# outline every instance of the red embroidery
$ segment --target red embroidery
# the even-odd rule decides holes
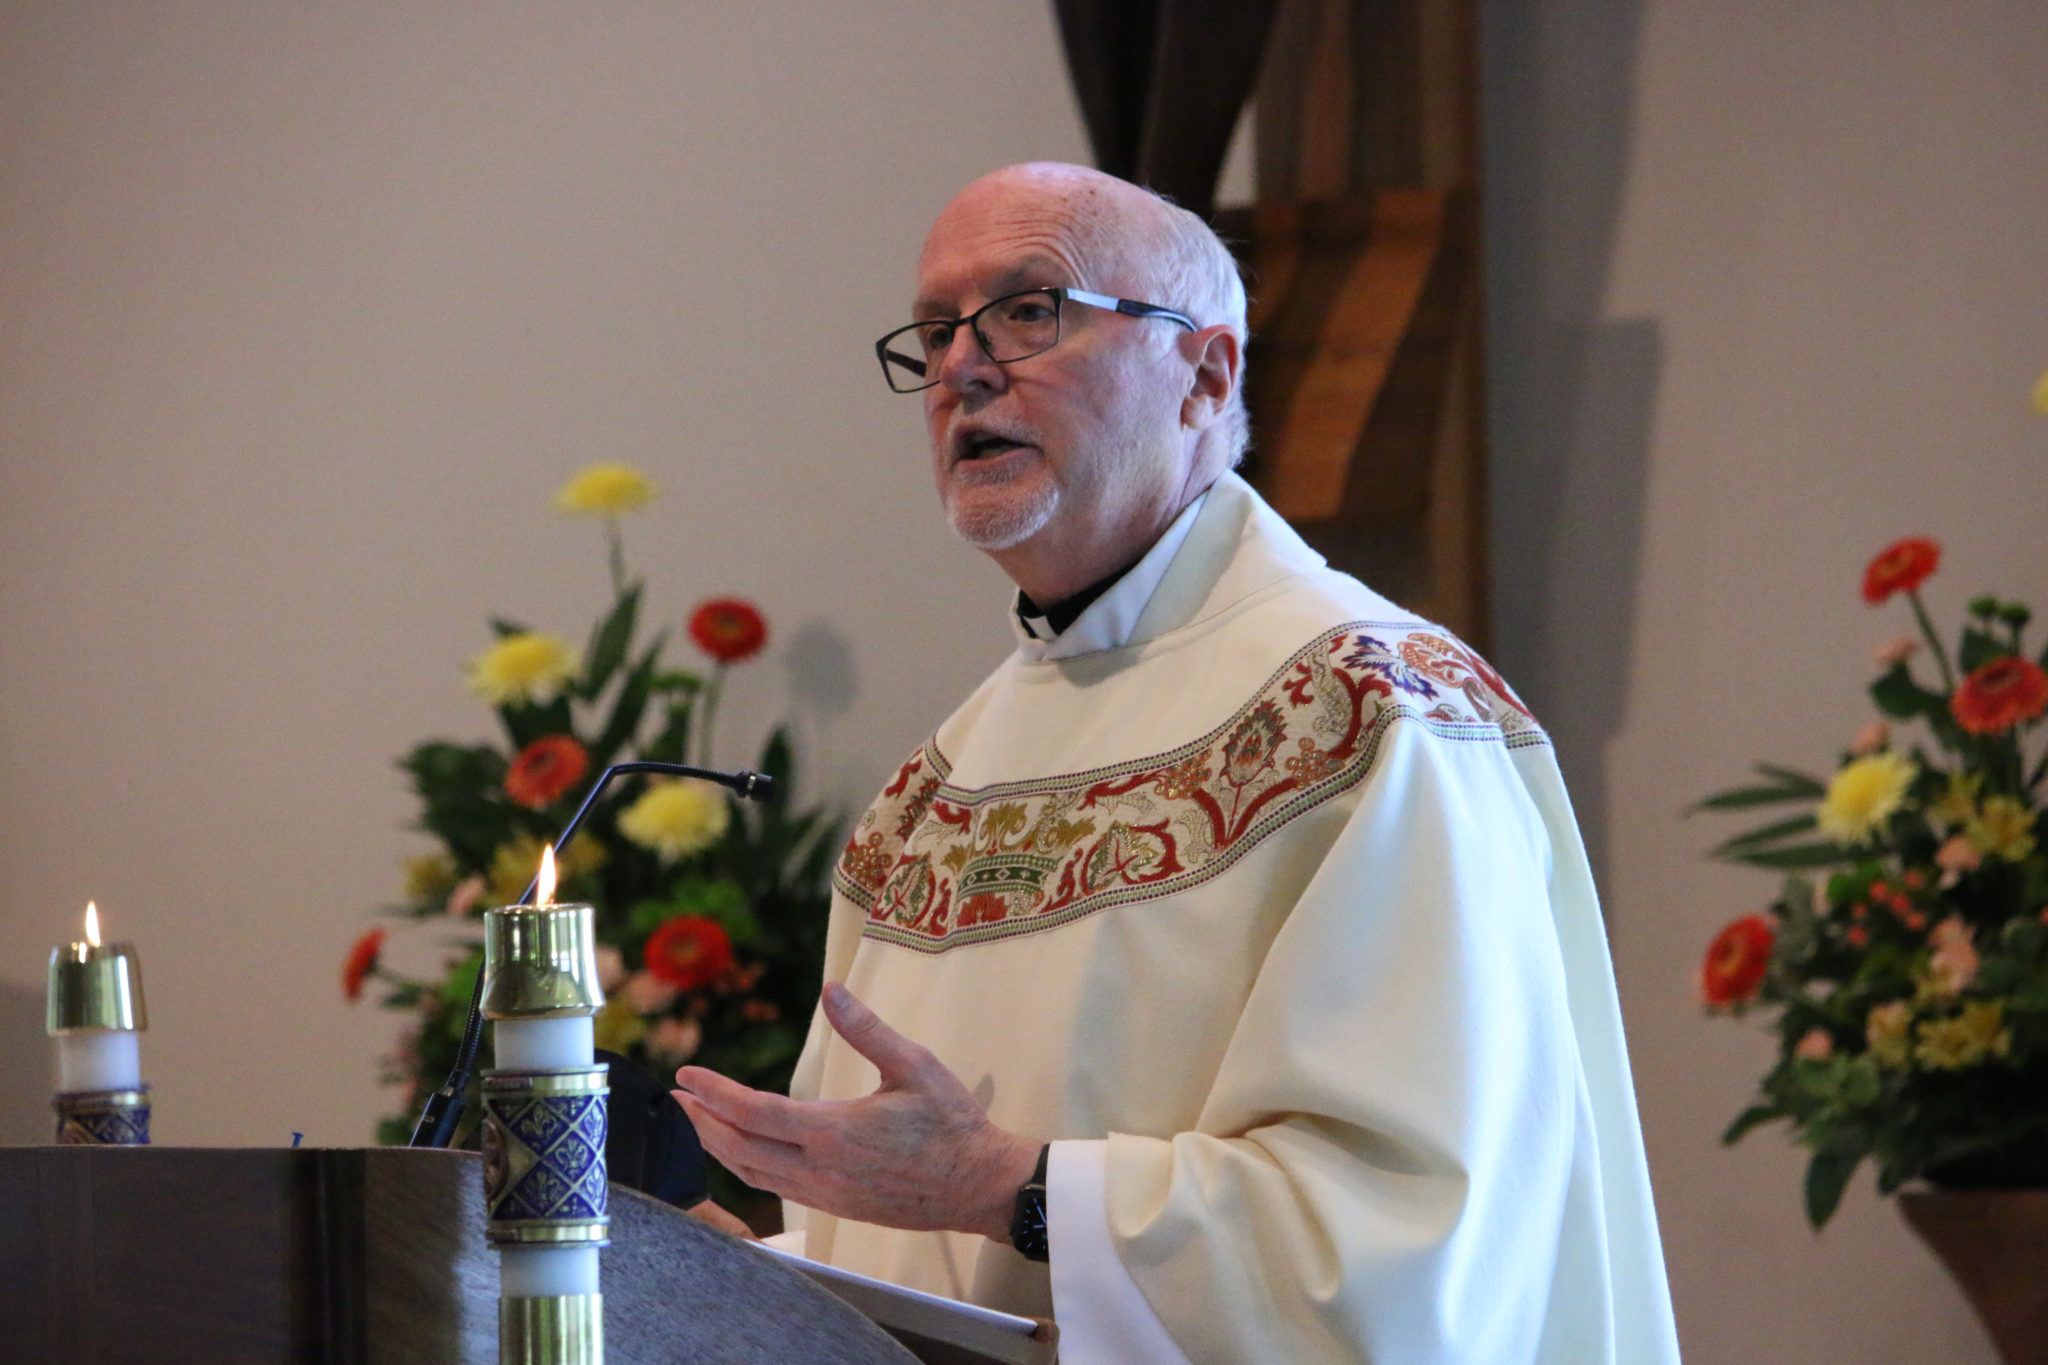
[[[1484,661],[1454,640],[1422,630],[1358,623],[1325,633],[1292,657],[1255,696],[1215,730],[1166,754],[1101,770],[972,792],[949,788],[947,760],[929,743],[906,762],[856,827],[838,866],[835,887],[867,914],[866,935],[929,951],[1054,927],[1107,906],[1171,893],[1217,875],[1274,829],[1363,780],[1389,722],[1404,715],[1449,737],[1521,744],[1545,742],[1528,711]]]

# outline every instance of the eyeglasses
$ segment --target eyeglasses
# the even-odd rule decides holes
[[[917,392],[937,384],[940,364],[962,325],[968,326],[985,354],[996,364],[1008,364],[1047,352],[1060,341],[1062,304],[1072,302],[1140,318],[1165,318],[1191,331],[1200,330],[1188,316],[1161,306],[1064,287],[1029,289],[993,300],[965,317],[920,321],[892,331],[875,342],[876,353],[891,389],[899,393]]]

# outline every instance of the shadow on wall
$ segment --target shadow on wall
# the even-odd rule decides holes
[[[1604,753],[1621,726],[1628,702],[1623,665],[1633,646],[1651,425],[1664,356],[1657,322],[1601,318],[1633,135],[1634,77],[1642,18],[1640,0],[1557,6],[1530,0],[1506,0],[1482,8],[1494,637],[1495,660],[1550,730],[1576,804],[1596,874],[1605,882],[1607,810]]]
[[[48,1144],[53,1141],[54,1119],[50,1106],[51,1085],[49,1051],[45,1037],[45,1003],[41,989],[0,982],[0,1036],[27,1044],[0,1049],[0,1146]]]

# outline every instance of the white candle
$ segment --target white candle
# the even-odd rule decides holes
[[[121,1030],[95,1030],[55,1035],[55,1090],[62,1095],[96,1091],[132,1090],[140,1088],[139,1036],[136,1032]]]
[[[49,976],[48,1031],[53,1038],[54,1086],[59,1094],[139,1089],[142,1085],[139,1058],[139,1031],[147,1026],[138,959],[129,944],[102,944],[96,905],[89,903],[84,919],[86,939],[52,951]]]
[[[581,1013],[495,1018],[493,1024],[494,1067],[500,1071],[529,1072],[591,1067],[594,1061],[594,1020],[590,1011]],[[581,1245],[500,1245],[501,1296],[507,1298],[541,1298],[596,1294],[600,1289],[600,1247]],[[552,846],[545,848],[537,884],[536,909],[545,909],[551,904],[556,878]],[[589,978],[594,980],[594,962],[588,942],[588,919],[584,920],[584,940],[571,955]]]
[[[588,1016],[499,1019],[494,1024],[493,1042],[496,1068],[504,1070],[527,1071],[587,1067],[594,1063],[594,1019]]]

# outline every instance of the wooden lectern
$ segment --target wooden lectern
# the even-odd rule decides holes
[[[484,1242],[481,1178],[474,1153],[400,1149],[223,1149],[52,1147],[0,1148],[0,1359],[25,1365],[128,1365],[131,1361],[223,1365],[495,1365],[498,1266]],[[917,1358],[865,1317],[781,1262],[634,1191],[614,1184],[603,1283],[607,1361],[617,1365],[906,1365]]]

